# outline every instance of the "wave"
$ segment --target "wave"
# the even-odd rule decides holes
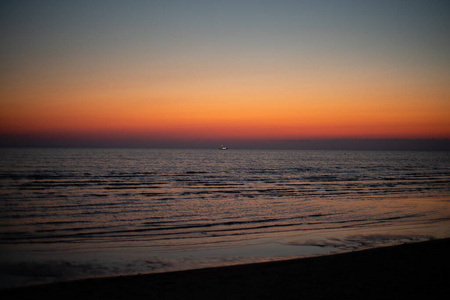
[[[25,224],[30,226],[49,225],[73,225],[65,228],[37,229],[32,232],[25,231],[5,232],[0,233],[0,244],[55,243],[76,243],[82,241],[86,242],[90,239],[108,241],[115,241],[144,240],[148,241],[204,238],[221,236],[222,237],[242,235],[249,235],[279,232],[287,232],[304,229],[313,230],[319,230],[378,225],[391,221],[398,220],[416,219],[424,215],[418,214],[373,218],[333,219],[333,217],[341,214],[309,214],[307,215],[284,218],[276,218],[248,220],[237,220],[210,222],[186,222],[179,224],[162,219],[155,221],[141,222],[141,228],[134,228],[118,223],[114,226],[76,226],[84,223],[79,221],[70,222],[58,221],[45,223]],[[91,223],[83,222],[88,225]]]

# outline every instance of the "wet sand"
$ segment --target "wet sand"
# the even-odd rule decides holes
[[[342,254],[275,262],[244,265],[155,274],[90,279],[20,288],[0,290],[1,299],[34,299],[38,298],[67,299],[395,299],[423,298],[428,299],[440,299],[450,293],[450,239],[432,240],[432,241],[358,251]]]

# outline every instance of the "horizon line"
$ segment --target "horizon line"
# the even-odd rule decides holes
[[[215,149],[222,145],[226,145],[229,149],[244,150],[336,150],[349,150],[412,151],[450,151],[450,138],[320,138],[298,139],[255,139],[246,141],[237,139],[216,139],[164,140],[146,140],[126,139],[99,141],[77,139],[75,140],[53,139],[0,139],[0,148],[113,148],[168,149]]]

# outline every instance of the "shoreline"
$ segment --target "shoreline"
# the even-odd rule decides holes
[[[450,238],[368,249],[343,253],[288,260],[269,262],[151,274],[95,278],[14,288],[1,289],[0,294],[5,299],[35,299],[37,294],[41,297],[55,297],[69,299],[177,299],[186,298],[209,299],[272,299],[276,298],[291,299],[304,297],[321,299],[335,297],[350,299],[404,298],[423,296],[429,299],[450,293],[449,279],[450,261],[448,254],[450,250]]]

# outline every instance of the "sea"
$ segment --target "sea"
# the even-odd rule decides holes
[[[0,288],[96,277],[152,273],[280,260],[329,254],[450,237],[450,152],[364,151],[331,151],[208,149],[148,149],[0,148]]]

